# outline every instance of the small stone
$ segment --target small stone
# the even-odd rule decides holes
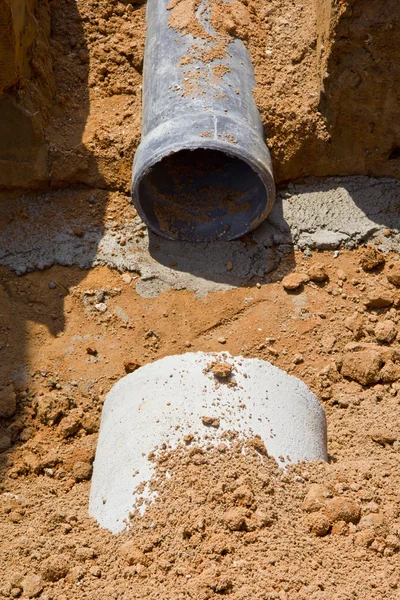
[[[344,356],[341,371],[342,375],[358,382],[363,385],[368,385],[376,383],[380,380],[380,371],[382,364],[382,359],[379,353],[372,350],[361,350],[363,351],[349,353]]]
[[[380,375],[382,383],[390,383],[398,381],[400,378],[400,364],[396,364],[389,360],[388,360],[384,366],[381,370]]]
[[[84,576],[85,574],[85,570],[81,565],[77,565],[77,566],[72,567],[66,576],[66,582],[74,584],[81,580]]]
[[[46,394],[36,399],[34,406],[38,418],[41,423],[45,425],[52,425],[57,424],[64,415],[68,408],[68,403],[67,399],[58,394]]]
[[[10,418],[15,414],[16,410],[16,396],[14,391],[11,386],[3,388],[0,392],[0,418]]]
[[[345,281],[347,280],[347,276],[345,272],[342,269],[338,269],[337,274],[338,280],[341,281]]]
[[[76,558],[80,561],[84,562],[84,561],[93,559],[96,555],[94,550],[92,548],[88,547],[78,547],[76,550]]]
[[[190,348],[192,345],[190,341],[186,341],[185,346],[188,348]]]
[[[71,410],[71,413],[62,419],[59,425],[59,432],[61,436],[65,438],[73,436],[79,429],[81,425],[80,419],[80,415]]]
[[[320,510],[325,504],[328,498],[330,498],[332,495],[328,488],[321,484],[312,484],[309,489],[301,507],[305,512],[314,512]]]
[[[16,523],[17,523],[21,522],[22,518],[22,516],[19,512],[13,511],[12,511],[8,514],[8,518],[11,522]]]
[[[89,434],[96,433],[99,429],[99,421],[100,421],[98,413],[94,413],[90,411],[86,413],[85,413],[83,417],[82,418],[81,424],[85,431]]]
[[[18,598],[20,596],[22,592],[21,588],[17,587],[15,587],[11,589],[10,593],[11,597],[16,598]]]
[[[228,378],[231,375],[232,371],[232,367],[229,363],[225,362],[217,362],[211,367],[211,371],[216,377],[224,379]]]
[[[74,235],[78,237],[82,237],[84,236],[84,232],[83,228],[79,226],[75,226],[73,229],[73,231]]]
[[[371,513],[362,516],[357,527],[361,530],[371,528],[379,530],[383,526],[385,521],[383,513]]]
[[[203,425],[208,426],[214,427],[215,428],[219,428],[220,424],[220,420],[218,417],[206,416],[202,416],[202,421]]]
[[[294,358],[293,363],[296,365],[302,364],[304,362],[304,358],[301,354],[297,354]]]
[[[362,251],[360,259],[360,265],[364,271],[370,271],[381,265],[385,264],[385,259],[384,255],[380,252],[373,246],[369,245]]]
[[[101,302],[96,304],[95,305],[96,310],[100,312],[101,313],[105,313],[107,310],[107,305],[105,303]]]
[[[338,521],[334,523],[333,524],[331,530],[332,535],[346,535],[348,531],[348,526],[346,522],[342,521]]]
[[[400,287],[400,264],[397,264],[391,269],[387,275],[387,280],[393,285],[397,287]]]
[[[225,337],[219,337],[217,341],[218,341],[218,343],[222,344],[222,345],[226,343],[226,341],[227,341]]]
[[[400,548],[400,539],[397,535],[391,534],[390,534],[385,538],[386,546],[388,547],[397,552]]]
[[[393,295],[391,292],[384,289],[377,289],[371,291],[368,295],[368,297],[365,302],[365,306],[370,309],[375,309],[386,308],[392,305],[394,301]]]
[[[295,273],[290,273],[283,278],[282,283],[284,290],[291,291],[299,289],[303,285],[307,279],[303,274]]]
[[[125,371],[127,374],[132,373],[138,369],[139,369],[141,365],[136,361],[134,360],[126,360],[128,361],[124,361],[124,367]]]
[[[393,432],[383,426],[382,428],[377,428],[371,431],[370,436],[373,441],[383,446],[392,444],[396,441],[397,437]]]
[[[91,355],[92,356],[97,356],[98,352],[96,348],[93,346],[88,346],[86,349],[87,354]]]
[[[261,289],[261,285],[258,281],[256,284],[257,289]]]
[[[120,555],[124,558],[128,565],[139,565],[147,566],[150,564],[150,560],[141,550],[136,547],[132,541],[124,542],[119,551]]]
[[[345,324],[346,328],[353,332],[354,336],[356,340],[360,339],[364,334],[364,318],[357,313],[356,313],[345,319]]]
[[[316,263],[312,265],[311,265],[308,270],[307,272],[310,279],[312,281],[319,283],[321,283],[328,280],[328,276],[325,265],[321,263]]]
[[[132,280],[132,276],[128,273],[123,273],[121,276],[122,281],[126,284],[130,284]]]
[[[319,537],[322,537],[328,534],[329,530],[330,530],[331,524],[328,518],[322,513],[315,513],[309,517],[308,522],[309,529],[311,533]]]
[[[343,521],[346,523],[357,523],[360,518],[361,510],[358,503],[350,499],[346,498],[337,497],[327,501],[325,508],[325,513],[331,523],[339,521]]]
[[[370,546],[374,540],[375,538],[375,534],[373,530],[373,529],[368,528],[368,529],[363,530],[356,533],[354,537],[354,544],[359,547],[363,547],[366,548]]]
[[[394,341],[397,335],[397,330],[396,326],[394,322],[390,320],[386,320],[377,324],[375,328],[375,336],[379,342],[390,344]]]
[[[234,508],[227,511],[223,514],[222,520],[229,530],[234,531],[245,531],[248,529],[247,516],[247,510],[240,508]]]
[[[57,557],[52,559],[49,559],[43,563],[42,570],[42,576],[45,581],[51,582],[55,582],[63,578],[67,575],[69,569],[67,565],[61,557]]]
[[[247,441],[247,445],[251,447],[257,451],[260,454],[264,456],[268,456],[267,450],[265,444],[263,440],[259,435],[255,435],[253,438],[249,438]]]
[[[89,570],[90,574],[94,577],[99,578],[101,577],[101,569],[97,566],[92,566]]]
[[[92,464],[85,462],[75,462],[72,469],[72,474],[76,482],[78,482],[90,479],[92,474]]]
[[[230,271],[232,270],[233,266],[232,262],[230,260],[227,264],[227,270]]]
[[[38,575],[31,574],[33,575],[28,575],[23,579],[21,583],[23,591],[25,596],[29,598],[34,598],[40,595],[43,589],[43,582],[41,577]]]
[[[337,400],[339,407],[344,409],[348,408],[350,403],[348,399],[345,397],[339,397]]]
[[[331,352],[337,341],[337,340],[336,336],[328,334],[327,334],[322,337],[321,342],[324,352],[329,353]]]

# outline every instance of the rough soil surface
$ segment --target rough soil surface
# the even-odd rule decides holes
[[[266,140],[271,150],[277,182],[308,176],[359,174],[400,177],[399,149],[400,145],[398,96],[400,11],[396,0],[378,4],[372,0],[346,0],[337,4],[330,0],[270,0],[238,0],[225,7],[220,0],[213,0],[213,21],[219,31],[240,37],[248,48],[254,65],[257,85],[255,95],[265,128]],[[51,185],[55,187],[83,183],[112,190],[129,191],[133,154],[140,140],[141,91],[145,28],[145,3],[98,0],[53,0],[29,4],[27,34],[21,41],[21,51],[27,54],[25,70],[12,73],[4,83],[0,83],[2,109],[7,116],[1,124],[0,158],[5,160],[0,179],[0,186],[19,187]],[[0,2],[0,15],[4,12],[0,64],[11,65],[12,42],[7,23],[11,19],[9,2]],[[172,4],[179,13],[175,26],[195,28],[191,16],[196,2],[180,2]],[[22,119],[25,127],[19,130]]]
[[[1,274],[0,321],[2,345],[0,375],[1,443],[1,592],[5,598],[14,597],[71,600],[75,598],[211,598],[226,594],[233,598],[298,599],[398,598],[400,582],[397,565],[400,545],[399,455],[400,443],[399,398],[400,391],[399,276],[398,255],[376,255],[371,248],[350,251],[314,253],[311,259],[295,252],[295,270],[302,282],[295,288],[278,282],[212,293],[200,300],[186,291],[170,291],[151,299],[138,296],[131,273],[120,274],[103,266],[89,271],[59,266],[18,277],[3,268]],[[299,465],[284,474],[250,442],[243,455],[240,445],[212,450],[187,447],[157,459],[159,500],[141,518],[135,515],[130,531],[114,537],[86,516],[91,473],[103,398],[116,380],[139,365],[169,354],[185,352],[189,349],[208,351],[228,350],[231,354],[263,358],[302,378],[314,391],[327,411],[330,463]],[[173,477],[164,479],[166,468]],[[377,264],[371,269],[371,255]]]
[[[102,0],[55,0],[30,3],[20,37],[13,39],[11,3],[0,0],[0,21],[8,30],[0,39],[1,88],[0,185],[8,188],[47,187],[69,189],[19,199],[16,191],[2,196],[1,231],[7,233],[2,243],[0,283],[0,596],[48,600],[157,598],[202,600],[219,597],[291,600],[399,600],[400,503],[399,490],[400,419],[400,275],[398,254],[391,253],[398,245],[398,191],[393,181],[376,183],[377,195],[368,197],[362,184],[327,183],[333,200],[328,209],[312,210],[320,196],[299,191],[278,205],[273,233],[260,230],[247,239],[193,256],[187,246],[170,245],[146,234],[128,201],[133,156],[140,140],[141,89],[145,26],[145,4]],[[372,174],[399,177],[399,10],[397,2],[284,0],[238,0],[231,5],[222,26],[243,39],[252,57],[257,85],[254,94],[261,113],[278,183],[308,175]],[[243,447],[232,438],[230,447],[196,449],[188,438],[186,447],[157,458],[157,475],[152,484],[160,496],[142,517],[133,514],[131,529],[115,537],[87,517],[90,481],[103,399],[116,380],[145,363],[190,349],[264,358],[307,382],[327,411],[330,463],[299,465],[283,474],[252,439]],[[349,228],[338,225],[339,215],[351,215]],[[364,249],[349,249],[368,238],[375,243]],[[183,23],[193,3],[181,3]],[[17,46],[27,52],[28,60],[15,54]],[[389,221],[381,206],[392,206]],[[188,274],[186,281],[175,275],[178,270]]]
[[[395,94],[388,94],[383,101],[382,93],[399,75],[391,66],[397,64],[399,11],[396,1],[377,7],[354,0],[332,7],[330,2],[303,0],[297,2],[273,0],[266,5],[262,0],[236,1],[227,11],[219,1],[214,3],[214,24],[223,14],[221,29],[242,38],[250,53],[254,66],[257,85],[255,95],[265,128],[266,138],[272,153],[275,175],[277,182],[309,175],[368,174],[399,176],[400,172],[395,150],[400,143],[397,133],[398,103]],[[58,83],[57,104],[51,126],[51,180],[53,184],[82,182],[125,190],[129,189],[133,153],[140,140],[141,83],[145,28],[145,8],[144,4],[82,0],[77,4],[68,0],[51,3],[55,77]],[[180,22],[193,23],[191,17],[195,3],[180,2]]]

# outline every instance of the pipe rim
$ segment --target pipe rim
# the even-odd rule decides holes
[[[235,144],[216,138],[199,138],[199,134],[195,130],[183,131],[182,124],[164,123],[143,139],[135,155],[133,167],[132,199],[139,216],[153,232],[162,237],[171,240],[202,242],[219,240],[228,241],[240,238],[254,230],[267,217],[273,206],[275,199],[275,188],[272,170],[271,160],[267,146],[257,130],[251,129],[244,123],[239,123],[239,128],[245,132],[244,138],[252,139],[251,151],[247,150],[246,146],[239,142]],[[141,201],[140,192],[140,185],[151,169],[168,157],[184,151],[194,151],[196,150],[207,150],[219,152],[229,157],[239,161],[250,167],[260,180],[265,190],[266,196],[264,209],[250,222],[244,223],[243,228],[238,228],[233,235],[225,234],[211,238],[194,240],[171,235],[161,227],[159,223],[149,218],[145,207]],[[174,143],[170,140],[177,137],[181,140]],[[230,118],[224,117],[227,122],[234,121]],[[204,127],[196,127],[204,132]],[[238,124],[236,119],[235,124],[237,130]],[[185,134],[188,139],[184,139]]]

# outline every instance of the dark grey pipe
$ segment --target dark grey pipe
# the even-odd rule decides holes
[[[219,40],[207,19],[207,0],[203,1],[200,19],[202,24],[214,36],[214,40],[194,38],[189,34],[184,35],[169,26],[168,0],[147,0],[147,29],[144,64],[143,93],[142,138],[134,159],[132,197],[139,215],[152,230],[164,237],[194,242],[235,239],[252,230],[264,220],[273,206],[275,195],[270,155],[264,140],[263,127],[252,93],[255,83],[253,67],[248,52],[241,41],[233,38],[226,46],[226,57],[206,63],[196,58],[187,65],[187,57],[195,55],[199,48],[209,49]],[[214,76],[216,66],[223,76]]]

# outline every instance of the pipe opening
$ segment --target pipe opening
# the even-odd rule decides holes
[[[162,235],[174,239],[193,242],[220,240],[231,240],[242,236],[257,224],[267,209],[268,195],[264,184],[257,173],[243,160],[213,149],[196,149],[194,150],[183,150],[167,156],[150,168],[142,177],[138,189],[138,201],[150,227]]]

